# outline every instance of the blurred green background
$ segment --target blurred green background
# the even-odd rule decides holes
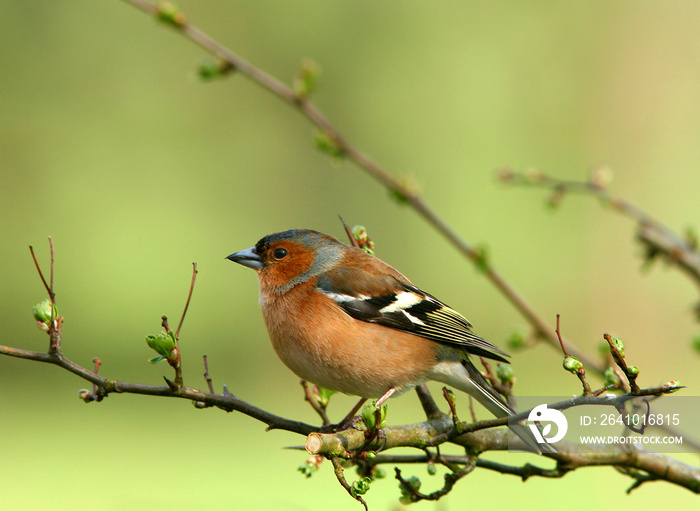
[[[203,51],[142,13],[117,0],[27,1],[0,4],[0,186],[2,344],[45,351],[48,338],[33,325],[31,306],[45,297],[26,246],[33,244],[46,268],[49,234],[56,244],[56,287],[67,357],[85,366],[99,356],[104,376],[127,381],[161,385],[169,367],[149,364],[145,335],[158,332],[162,313],[175,323],[184,305],[193,260],[201,271],[182,337],[185,383],[203,388],[201,354],[208,354],[214,383],[273,413],[306,421],[316,420],[302,398],[297,378],[279,362],[269,345],[257,303],[255,274],[223,259],[271,232],[304,226],[343,237],[337,214],[368,227],[382,258],[470,318],[479,334],[504,347],[511,331],[525,324],[499,293],[409,209],[394,203],[380,186],[348,162],[337,162],[313,149],[310,125],[289,107],[240,76],[204,84],[194,77]],[[640,382],[647,387],[678,377],[697,396],[699,359],[689,342],[698,329],[690,311],[698,291],[681,273],[658,266],[643,276],[632,223],[589,198],[569,196],[554,214],[543,206],[547,194],[540,190],[507,188],[495,182],[494,170],[505,165],[521,169],[535,167],[562,178],[585,179],[589,168],[606,164],[616,173],[612,188],[680,232],[700,218],[700,4],[691,1],[469,2],[400,2],[368,0],[178,2],[194,23],[257,65],[288,83],[304,57],[313,57],[323,68],[322,87],[313,99],[348,138],[396,174],[412,176],[436,211],[470,242],[488,244],[495,265],[552,323],[560,312],[564,333],[592,355],[604,330],[626,340],[628,359],[641,368]],[[304,438],[283,432],[264,432],[264,425],[242,415],[195,409],[187,402],[119,394],[86,406],[75,397],[84,382],[54,367],[3,357],[0,361],[2,443],[0,473],[4,509],[301,510],[360,509],[337,484],[328,465],[308,481],[295,471],[306,455],[283,447],[302,444]],[[684,509],[697,502],[689,492],[657,482],[624,496],[630,481],[609,468],[579,470],[560,481],[532,480],[523,484],[516,478],[476,470],[439,504],[418,504],[425,509],[457,510],[478,501],[530,509],[551,508],[574,494],[580,508],[604,509],[619,501],[643,509],[673,502]],[[577,380],[560,369],[561,355],[545,345],[514,354],[518,394],[557,395],[580,392]],[[374,484],[367,498],[373,510],[397,510],[399,491],[388,466],[389,479]],[[414,395],[391,402],[390,423],[422,419]],[[405,467],[404,475],[419,474],[428,492],[441,484],[421,467]],[[330,410],[339,419],[354,400],[338,396]],[[491,456],[505,462],[544,462],[522,455]]]

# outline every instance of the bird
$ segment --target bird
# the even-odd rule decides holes
[[[264,236],[253,247],[233,253],[227,259],[255,270],[259,281],[259,303],[273,348],[284,364],[299,377],[320,387],[367,399],[375,398],[378,407],[391,396],[400,394],[428,380],[437,381],[471,395],[496,417],[507,417],[516,413],[470,361],[470,354],[508,364],[508,354],[474,333],[471,324],[463,315],[415,285],[401,273],[377,257],[321,232],[307,229],[293,229]],[[529,450],[539,453],[543,450],[529,429],[518,423],[509,426],[525,443]]]

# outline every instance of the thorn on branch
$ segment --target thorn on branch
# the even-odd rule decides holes
[[[203,375],[208,387],[208,389],[211,394],[215,394],[213,386],[213,382],[209,374],[207,355],[203,355],[203,359],[204,371]],[[192,401],[193,405],[198,409],[202,409],[207,408],[213,406],[209,404],[202,401]]]
[[[203,359],[204,371],[203,375],[205,380],[207,383],[210,393],[214,394],[215,392],[213,386],[213,382],[209,374],[208,362],[207,355],[203,355]]]
[[[166,383],[171,390],[171,391],[176,392],[179,390],[179,386],[177,384],[166,377],[164,376],[163,378]]]

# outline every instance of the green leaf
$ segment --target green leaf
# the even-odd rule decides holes
[[[163,331],[157,335],[150,335],[146,336],[146,342],[154,351],[165,358],[170,358],[172,350],[177,346],[174,331],[167,332]]]

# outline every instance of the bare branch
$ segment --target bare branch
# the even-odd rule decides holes
[[[502,182],[509,184],[540,187],[552,190],[553,196],[552,202],[556,199],[556,205],[566,193],[580,193],[594,196],[610,207],[636,221],[638,225],[637,239],[647,247],[647,260],[652,260],[660,255],[676,265],[687,273],[700,286],[700,252],[693,241],[675,234],[671,229],[650,215],[637,205],[622,197],[614,195],[606,188],[606,183],[596,180],[595,170],[590,181],[575,181],[561,180],[538,171],[525,174],[505,169],[499,172],[499,177]]]

